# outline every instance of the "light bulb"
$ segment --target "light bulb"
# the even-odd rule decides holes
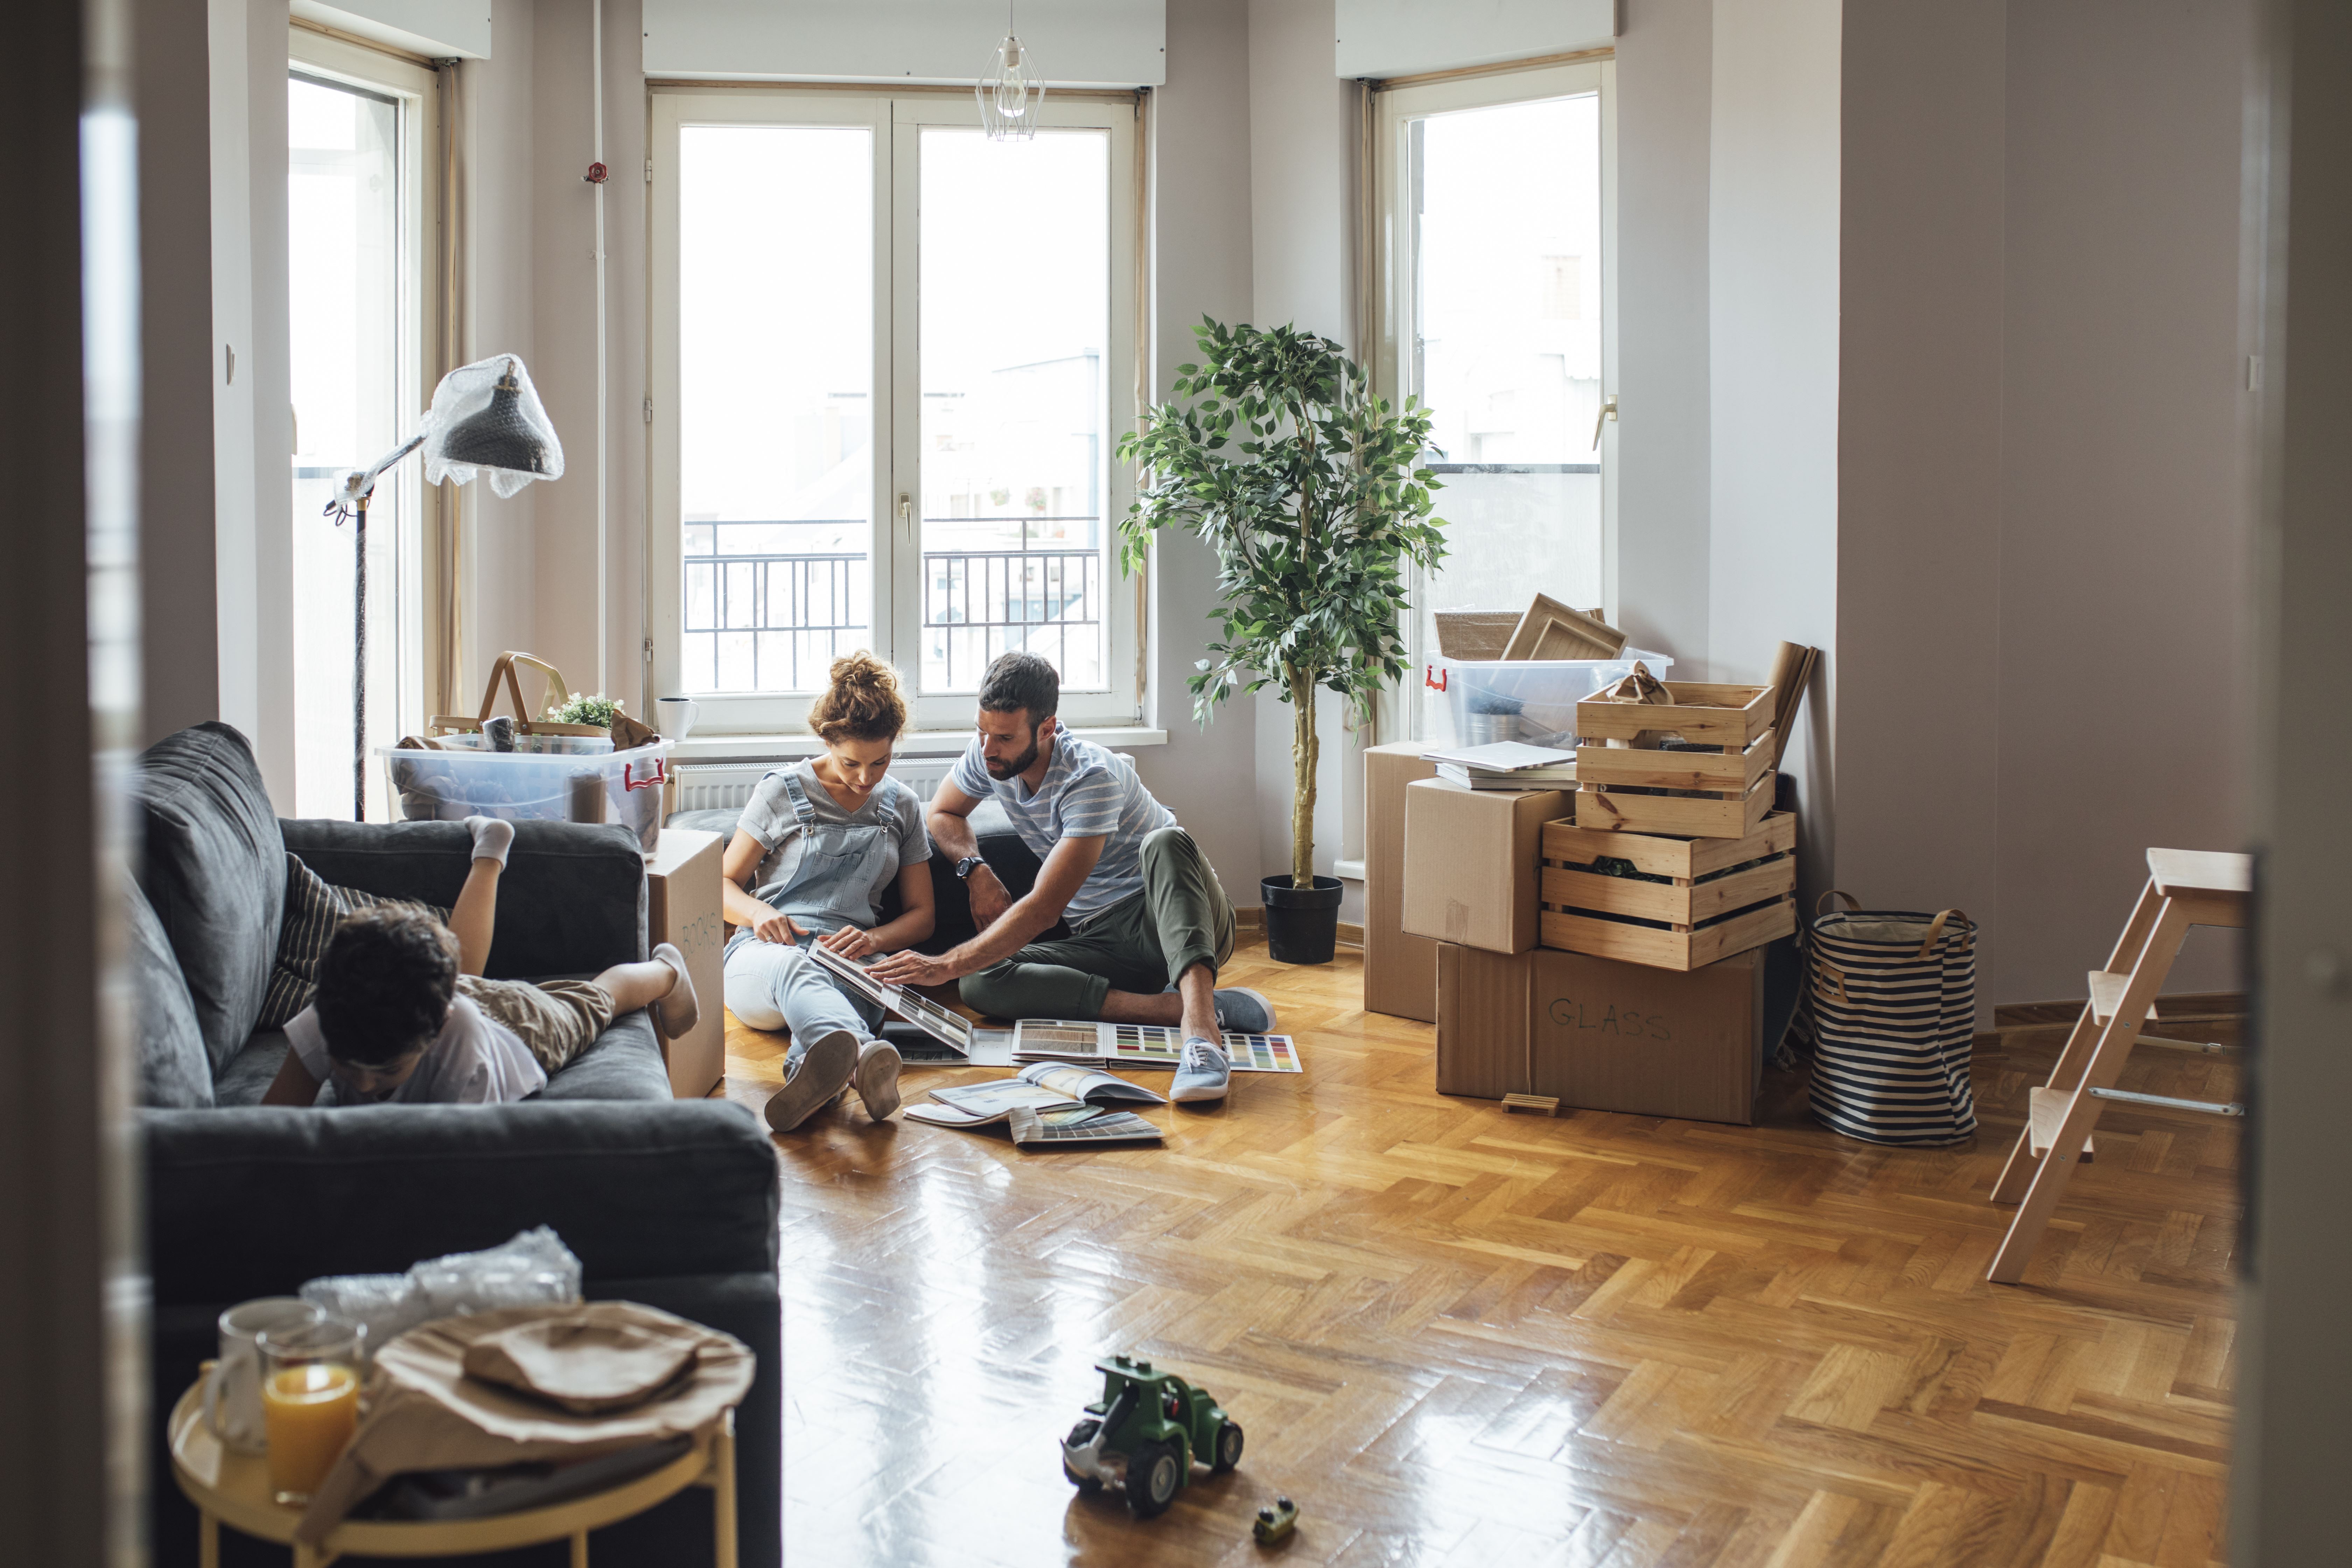
[[[1024,114],[1028,106],[1028,84],[1024,53],[1017,38],[1007,37],[1003,47],[1003,73],[995,87],[993,95],[997,111],[1008,118],[1017,118]]]

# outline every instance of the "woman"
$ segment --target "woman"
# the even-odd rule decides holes
[[[727,923],[742,928],[731,937],[724,958],[725,1002],[740,1021],[754,1029],[790,1029],[786,1083],[765,1107],[766,1121],[778,1131],[792,1131],[854,1081],[868,1116],[882,1121],[898,1108],[899,1053],[877,1037],[882,1010],[843,988],[804,949],[810,938],[848,958],[865,959],[919,942],[934,930],[934,901],[922,805],[909,788],[886,775],[908,714],[895,670],[863,652],[835,660],[828,688],[810,710],[810,725],[826,748],[822,754],[765,775],[752,795],[723,858],[722,909]],[[895,879],[903,913],[881,925],[879,905]]]

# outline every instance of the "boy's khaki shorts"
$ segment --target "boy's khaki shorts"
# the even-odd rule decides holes
[[[488,1017],[514,1032],[551,1077],[586,1049],[608,1026],[614,1014],[614,998],[600,985],[589,981],[556,980],[536,984],[460,975],[457,983],[458,993],[471,1000]]]

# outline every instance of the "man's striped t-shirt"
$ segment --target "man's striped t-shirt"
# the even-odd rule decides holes
[[[961,792],[978,800],[992,795],[1003,807],[1024,844],[1042,859],[1065,837],[1101,837],[1106,840],[1099,860],[1064,912],[1073,925],[1141,890],[1140,856],[1141,840],[1150,833],[1176,823],[1173,815],[1149,794],[1129,759],[1084,740],[1057,731],[1048,771],[1034,795],[1019,777],[997,782],[987,773],[982,742],[977,735],[950,776]]]

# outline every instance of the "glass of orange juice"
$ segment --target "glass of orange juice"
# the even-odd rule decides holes
[[[353,1434],[357,1424],[364,1326],[329,1315],[315,1321],[264,1331],[257,1339],[264,1368],[261,1389],[268,1469],[275,1501],[282,1505],[303,1505],[321,1484]]]

